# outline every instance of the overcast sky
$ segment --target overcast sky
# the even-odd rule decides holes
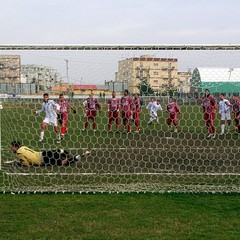
[[[161,44],[168,43],[240,43],[240,16],[239,12],[240,8],[240,0],[127,0],[1,0],[0,9],[0,26],[1,32],[0,39],[0,43],[4,44],[13,43],[84,43],[88,44],[95,43],[103,43],[107,44],[114,43],[157,43]]]
[[[240,43],[240,0],[0,0],[0,44],[225,44],[229,43],[236,44]],[[23,63],[35,63],[32,58],[28,59],[23,55]],[[69,56],[60,56],[58,59],[64,69],[64,58]],[[76,70],[74,77],[78,79],[83,72],[80,73]],[[111,72],[116,70],[116,62]],[[75,57],[72,61],[81,61]]]

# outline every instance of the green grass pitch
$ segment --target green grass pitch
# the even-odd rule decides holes
[[[181,106],[184,115],[180,120],[180,129],[179,133],[170,132],[165,123],[166,113],[160,114],[160,125],[147,125],[148,116],[144,108],[141,118],[141,130],[140,134],[110,133],[105,131],[107,126],[106,109],[106,104],[98,117],[98,130],[95,134],[91,129],[82,133],[84,118],[78,103],[74,103],[78,110],[78,115],[70,115],[69,124],[69,130],[64,141],[60,145],[56,143],[51,127],[47,129],[45,142],[41,144],[38,141],[40,124],[44,116],[37,117],[32,114],[32,110],[36,108],[36,104],[16,103],[10,103],[1,111],[2,163],[2,171],[0,175],[0,187],[18,193],[18,189],[33,190],[52,189],[52,194],[0,194],[0,239],[141,239],[237,239],[240,234],[238,226],[240,210],[239,194],[193,194],[171,193],[160,194],[146,193],[106,193],[108,186],[122,186],[135,185],[134,192],[143,183],[147,185],[149,191],[161,191],[163,186],[165,191],[188,191],[189,186],[203,186],[193,190],[197,192],[205,191],[205,185],[214,187],[213,191],[221,191],[222,186],[235,186],[239,190],[239,137],[231,132],[225,136],[219,136],[215,139],[207,139],[200,107],[192,105]],[[83,148],[93,149],[90,157],[69,168],[8,168],[3,161],[14,159],[9,150],[9,143],[15,139],[19,139],[26,145],[37,150],[54,148],[59,147],[69,149],[74,153],[79,152]],[[77,191],[93,191],[96,186],[105,193],[87,194],[54,194],[55,190],[59,191],[66,190],[63,186],[67,186],[70,192],[76,190],[70,185],[77,185]],[[25,173],[34,175],[11,175],[11,173]],[[211,175],[211,173],[222,173],[227,175]],[[176,175],[184,171],[185,175]],[[53,176],[44,174],[60,174]],[[232,176],[226,173],[236,173]],[[217,118],[216,125],[220,124]],[[209,173],[206,176],[200,173]],[[133,175],[137,172],[143,174]],[[88,173],[92,175],[81,175]]]
[[[215,139],[206,139],[207,132],[202,117],[201,107],[197,105],[181,105],[183,116],[179,118],[179,132],[175,133],[169,130],[165,122],[167,116],[166,112],[159,113],[160,124],[147,125],[149,117],[143,105],[141,117],[141,132],[126,134],[121,129],[120,133],[107,132],[107,106],[103,102],[103,108],[97,118],[98,130],[94,133],[90,124],[88,131],[82,132],[84,121],[83,111],[78,101],[73,103],[77,109],[77,115],[70,114],[69,121],[69,128],[65,138],[60,144],[56,144],[56,136],[51,126],[48,126],[43,144],[38,142],[41,123],[45,115],[37,116],[33,114],[33,110],[40,107],[41,104],[22,102],[5,103],[1,115],[2,143],[2,170],[10,174],[4,178],[3,188],[10,182],[8,189],[12,188],[16,191],[20,189],[35,191],[48,190],[55,191],[127,191],[148,191],[152,192],[173,191],[207,191],[215,191],[220,192],[224,191],[237,192],[239,188],[239,178],[240,168],[238,162],[240,158],[239,147],[239,136],[235,134],[233,125],[230,132],[224,136],[219,136]],[[37,150],[59,148],[69,149],[73,154],[78,153],[85,149],[91,149],[91,156],[70,167],[30,168],[9,168],[3,162],[7,160],[11,160],[15,157],[9,150],[9,143],[15,139],[21,140],[23,144]],[[215,122],[219,133],[219,118]],[[20,175],[14,176],[15,172]]]
[[[0,212],[0,229],[1,235],[0,239],[83,239],[110,240],[114,239],[118,240],[153,239],[169,239],[173,240],[180,239],[189,240],[210,239],[217,240],[221,239],[226,240],[234,240],[239,238],[240,233],[239,226],[240,202],[239,195],[223,194],[122,194],[88,194],[84,195],[60,194],[41,195],[37,194],[20,195],[0,194],[0,201],[1,205]]]

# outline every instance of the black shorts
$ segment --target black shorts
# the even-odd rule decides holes
[[[62,160],[67,159],[69,157],[69,153],[68,152],[64,150],[63,154],[62,152],[61,154],[59,149],[57,149],[55,150],[42,151],[42,160],[44,165],[54,165],[61,166],[62,164]]]

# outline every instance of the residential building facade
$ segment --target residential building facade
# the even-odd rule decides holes
[[[178,84],[179,82],[178,88],[178,92],[183,93],[189,93],[190,91],[190,80],[192,75],[190,71],[186,72],[178,72]]]
[[[61,80],[60,75],[57,71],[56,69],[53,69],[50,67],[39,65],[22,65],[21,68],[22,78],[23,82],[30,83],[35,83],[37,87],[37,92],[42,91],[51,91],[53,86],[55,86],[59,84]]]
[[[158,58],[153,55],[142,55],[144,56],[129,58],[118,62],[118,71],[115,76],[115,82],[128,82],[128,88],[131,93],[138,93],[139,91],[138,87],[142,80],[147,79],[149,83],[153,90],[157,93],[168,91],[170,89],[177,89],[179,85],[178,70],[178,59],[174,58]]]
[[[20,83],[21,81],[21,60],[20,55],[0,55],[0,83],[12,83],[10,84]]]

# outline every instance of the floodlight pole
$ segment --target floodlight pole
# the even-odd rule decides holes
[[[69,86],[69,73],[68,75],[69,70],[68,72],[69,68],[68,65],[69,61],[67,59],[63,59],[66,61],[66,75],[68,84]]]
[[[229,83],[231,76],[233,70],[234,72],[234,69],[233,68],[229,68],[229,76],[228,81]]]

